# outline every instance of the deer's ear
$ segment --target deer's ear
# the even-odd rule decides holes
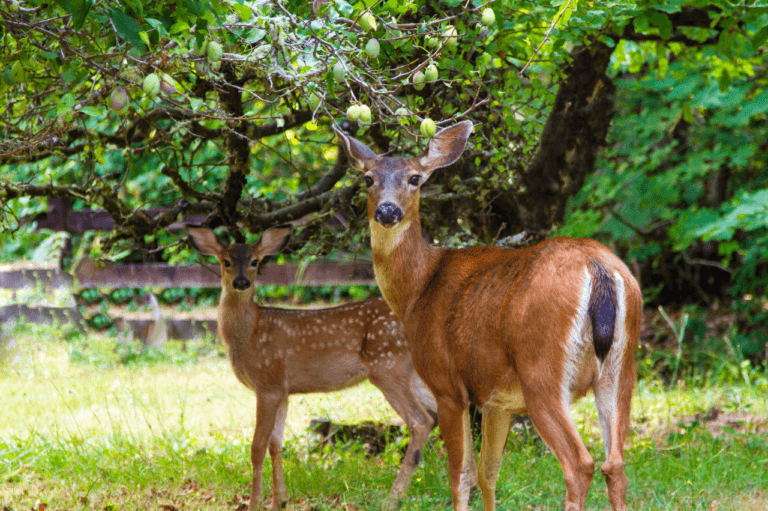
[[[225,249],[216,237],[215,233],[210,228],[198,227],[188,225],[185,226],[190,244],[194,250],[201,254],[213,256],[218,258],[221,257]]]
[[[372,150],[362,143],[350,136],[334,123],[333,128],[339,141],[349,160],[351,165],[359,170],[365,171],[378,157]]]
[[[286,247],[293,229],[293,225],[287,224],[274,227],[266,230],[259,241],[253,246],[252,251],[254,257],[260,260],[265,257],[279,253]]]
[[[417,158],[418,161],[424,171],[429,175],[435,170],[452,164],[460,157],[464,150],[467,141],[473,130],[473,125],[471,121],[464,121],[455,125],[440,131],[431,139],[425,152]]]

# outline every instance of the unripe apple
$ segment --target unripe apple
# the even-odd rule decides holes
[[[425,46],[433,48],[439,45],[439,39],[436,37],[430,36],[426,36],[425,39]]]
[[[424,88],[425,76],[421,71],[417,71],[413,74],[412,79],[413,85],[416,90],[421,90]]]
[[[409,124],[409,120],[410,112],[405,107],[399,107],[394,113],[398,120],[401,125],[405,125]]]
[[[373,31],[377,31],[377,22],[375,18],[372,13],[367,12],[360,15],[359,23],[362,29],[366,31],[372,30]]]
[[[427,82],[433,82],[437,80],[438,76],[438,71],[437,67],[433,64],[430,64],[425,70],[424,74]]]
[[[201,57],[206,55],[208,44],[208,42],[204,39],[201,41],[194,37],[191,42],[190,47],[193,52],[194,56]]]
[[[359,118],[361,114],[361,110],[360,106],[356,105],[351,105],[348,109],[346,113],[347,118],[351,121],[357,121]]]
[[[370,124],[372,117],[372,113],[369,107],[365,104],[361,104],[359,108],[360,108],[359,120],[361,124],[366,125]]]
[[[458,34],[454,26],[450,25],[444,29],[443,33],[443,37],[445,40],[445,45],[449,47],[456,47],[458,40]]]
[[[222,48],[220,44],[216,41],[212,41],[208,43],[206,52],[208,60],[212,62],[220,62],[222,55]]]
[[[372,38],[366,43],[365,49],[369,56],[374,59],[379,56],[380,48],[379,42],[376,38]]]
[[[160,90],[160,79],[156,74],[152,73],[145,77],[143,84],[143,89],[145,93],[151,98],[156,97]]]
[[[20,61],[16,61],[13,65],[11,69],[11,77],[15,83],[23,83],[26,79],[26,74],[24,69]]]
[[[175,80],[171,76],[167,74],[163,74],[160,80],[160,88],[163,93],[170,96],[174,94],[176,90]]]
[[[333,68],[333,75],[336,82],[343,82],[346,78],[346,70],[344,66],[341,62],[337,62]]]
[[[116,112],[121,114],[127,111],[128,104],[130,99],[125,89],[121,86],[116,86],[113,90],[110,95],[109,102],[110,107]]]
[[[494,11],[490,8],[486,8],[482,11],[481,18],[481,23],[486,26],[494,25],[496,18],[495,20],[495,15]]]
[[[421,134],[430,139],[436,132],[436,124],[433,120],[429,118],[425,118],[421,123],[420,128]]]

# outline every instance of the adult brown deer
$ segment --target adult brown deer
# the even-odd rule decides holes
[[[253,474],[249,511],[259,510],[262,490],[262,470],[267,447],[272,461],[272,510],[278,510],[287,500],[281,465],[281,448],[287,409],[287,399],[290,394],[333,391],[348,387],[368,379],[382,391],[387,400],[406,423],[410,434],[410,441],[400,470],[389,494],[391,504],[406,492],[434,422],[427,408],[436,410],[434,399],[414,371],[401,323],[381,298],[326,309],[298,310],[259,307],[254,301],[254,282],[260,262],[264,257],[280,252],[286,245],[291,232],[291,227],[281,226],[267,230],[256,245],[238,243],[230,245],[220,243],[211,229],[186,226],[191,244],[199,253],[216,257],[221,266],[222,288],[218,312],[218,334],[226,343],[231,364],[238,379],[256,393],[257,401],[256,413],[257,421],[251,451]]]
[[[495,487],[513,413],[528,413],[539,434],[560,461],[566,481],[566,511],[583,511],[595,464],[579,436],[568,408],[573,399],[583,396],[590,388],[594,391],[607,460],[600,469],[606,480],[612,509],[625,510],[624,440],[627,432],[635,370],[634,359],[641,318],[641,295],[637,283],[626,266],[604,246],[592,240],[556,238],[525,249],[512,250],[494,246],[453,249],[432,246],[422,238],[419,213],[419,187],[436,169],[453,164],[462,153],[474,126],[466,121],[436,133],[421,156],[413,158],[379,156],[335,125],[336,134],[352,166],[362,171],[368,191],[368,208],[374,270],[384,297],[405,326],[414,366],[437,400],[438,423],[448,452],[451,491],[455,510],[467,510],[473,462],[467,407],[470,401],[482,407],[482,443],[477,473],[485,511],[495,509]]]

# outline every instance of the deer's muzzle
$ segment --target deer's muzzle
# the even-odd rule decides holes
[[[392,202],[384,202],[377,207],[374,214],[374,220],[386,227],[391,227],[400,222],[403,218],[403,212],[401,208]]]
[[[234,289],[239,290],[246,290],[250,286],[250,282],[247,277],[242,276],[238,276],[233,279],[232,285]]]

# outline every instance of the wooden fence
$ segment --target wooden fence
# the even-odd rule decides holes
[[[49,288],[142,288],[151,287],[174,288],[203,288],[220,286],[219,266],[172,266],[160,263],[117,264],[84,258],[77,263],[72,275],[58,269],[20,269],[0,272],[0,289]],[[367,285],[376,284],[371,263],[339,263],[315,262],[307,264],[265,264],[254,285],[291,285],[312,286]],[[49,211],[35,218],[38,228],[72,232],[81,232],[89,230],[110,230],[116,225],[107,211],[97,210],[71,211],[72,199],[49,198]],[[85,320],[77,307],[68,308],[52,307],[32,307],[25,304],[12,304],[0,308],[0,321],[23,318],[32,323],[72,322],[82,329]],[[166,318],[168,337],[188,338],[197,337],[216,330],[215,319]],[[128,326],[142,340],[152,328],[155,322],[152,318],[113,318]],[[168,230],[182,230],[185,223],[199,224],[205,219],[204,215],[184,216],[183,221],[169,226]],[[151,214],[162,214],[166,209],[146,210]]]

